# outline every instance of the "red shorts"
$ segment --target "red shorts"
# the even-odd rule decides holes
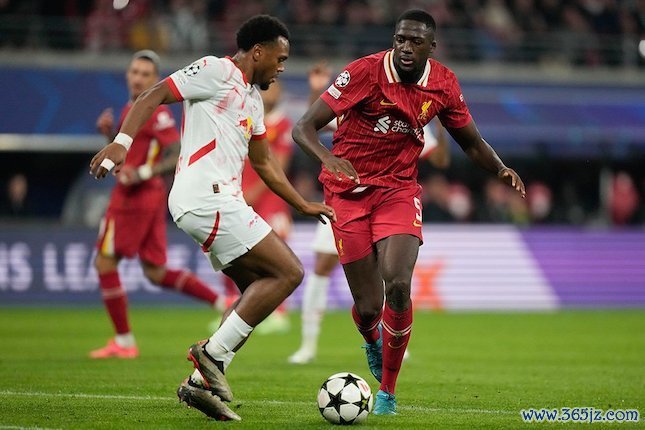
[[[337,217],[337,222],[331,223],[341,264],[351,263],[367,256],[373,251],[373,244],[387,237],[398,234],[408,234],[419,238],[422,243],[421,187],[416,184],[410,187],[400,188],[389,188],[370,186],[364,191],[358,193],[346,192],[338,194],[330,192],[325,188],[324,194],[325,202],[335,210]]]
[[[162,266],[166,264],[166,249],[167,245],[166,228],[166,204],[160,204],[155,209],[149,210],[116,209],[109,206],[102,222],[96,246],[99,253],[106,256],[122,257],[131,258],[138,254],[141,260],[155,265]]]

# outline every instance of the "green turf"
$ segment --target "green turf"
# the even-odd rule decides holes
[[[253,336],[229,368],[228,376],[236,397],[235,410],[243,417],[242,423],[217,423],[177,403],[174,393],[179,382],[192,370],[185,358],[186,348],[195,340],[206,336],[210,313],[202,309],[133,308],[131,320],[142,354],[136,361],[92,361],[85,357],[89,349],[100,346],[110,334],[105,314],[100,308],[82,310],[1,308],[0,313],[0,428],[28,427],[78,429],[93,428],[187,428],[292,429],[331,428],[319,415],[315,401],[318,388],[327,376],[340,371],[351,371],[363,376],[376,392],[378,386],[367,369],[359,338],[347,312],[332,313],[325,318],[319,358],[310,366],[286,365],[286,357],[298,347],[298,316],[292,315],[294,328],[289,335]],[[524,408],[587,406],[604,409],[638,409],[645,413],[645,311],[630,311],[586,311],[530,314],[416,313],[410,360],[405,363],[398,384],[399,415],[395,417],[371,416],[361,428],[464,428],[579,428],[582,424],[523,424],[518,411]],[[585,428],[643,428],[643,418],[639,423],[585,424]]]

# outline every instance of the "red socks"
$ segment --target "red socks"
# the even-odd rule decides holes
[[[127,315],[127,296],[121,284],[118,272],[115,271],[103,274],[99,274],[99,283],[103,300],[112,321],[117,334],[128,334],[130,331]]]
[[[386,302],[383,318],[383,366],[382,381],[379,389],[394,395],[396,382],[403,358],[406,349],[409,341],[412,325],[412,307],[400,313],[398,313],[389,308]]]
[[[371,321],[366,321],[362,320],[357,311],[355,305],[352,308],[352,316],[356,326],[358,330],[364,338],[367,343],[373,343],[377,341],[379,337],[378,325],[381,321],[382,315],[383,315],[382,311]]]
[[[167,269],[164,277],[161,281],[160,286],[167,288],[171,288],[183,293],[204,301],[214,304],[217,299],[218,295],[192,273],[185,271]]]

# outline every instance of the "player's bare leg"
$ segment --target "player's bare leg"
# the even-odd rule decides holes
[[[163,288],[170,289],[195,298],[208,303],[214,308],[216,308],[220,297],[201,280],[194,274],[186,270],[174,270],[162,265],[154,264],[143,260],[141,263],[144,274],[150,282]]]
[[[367,256],[354,262],[342,265],[355,303],[352,309],[352,316],[359,331],[366,341],[365,347],[369,368],[375,378],[380,382],[382,377],[382,347],[381,324],[384,292],[382,279],[379,272],[376,254],[372,252]]]
[[[224,374],[235,353],[254,328],[291,294],[300,283],[304,275],[301,263],[295,255],[274,232],[270,233],[247,253],[233,261],[228,272],[235,278],[238,274],[238,280],[244,289],[239,301],[219,328],[206,342],[190,346],[189,357],[202,377],[206,387],[212,390],[224,400],[232,400],[232,395]],[[244,280],[239,278],[241,272],[253,273],[257,277],[244,287]]]
[[[305,364],[310,362],[316,357],[318,340],[322,318],[326,308],[327,296],[327,292],[330,282],[330,275],[338,264],[338,255],[319,252],[317,252],[315,258],[314,273],[309,276],[304,286],[302,309],[302,342],[300,348],[288,358],[289,363],[296,364]]]
[[[409,341],[412,325],[412,309],[410,297],[412,273],[418,256],[419,239],[411,235],[400,234],[391,236],[380,241],[376,244],[377,250],[379,271],[384,280],[386,297],[383,318],[383,371],[380,389],[376,397],[374,413],[381,415],[396,414],[396,401],[394,397],[396,382],[406,348]]]
[[[115,337],[109,340],[106,346],[90,352],[90,358],[136,358],[139,354],[134,337],[131,332],[128,319],[127,310],[127,297],[124,289],[121,283],[118,271],[119,257],[103,255],[100,252],[96,255],[94,263],[99,277],[99,284],[103,300],[115,330]]]
[[[254,332],[260,335],[285,334],[290,331],[291,325],[287,309],[286,302],[282,302],[264,321],[255,328]],[[291,232],[291,220],[288,214],[273,214],[268,217],[262,217],[267,221],[279,238],[286,242]]]

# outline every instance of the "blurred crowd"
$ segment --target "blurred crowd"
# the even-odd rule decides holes
[[[290,26],[295,40],[293,47],[296,54],[318,56],[340,53],[347,58],[381,49],[390,43],[392,26],[397,16],[404,10],[414,7],[426,9],[436,18],[440,29],[438,54],[441,58],[471,61],[487,60],[525,62],[564,62],[586,65],[644,64],[637,45],[645,36],[645,0],[300,0],[58,0],[0,0],[0,46],[48,46],[54,48],[85,49],[98,52],[149,48],[164,52],[229,52],[234,46],[235,29],[245,19],[257,13],[268,13],[280,17]]]

